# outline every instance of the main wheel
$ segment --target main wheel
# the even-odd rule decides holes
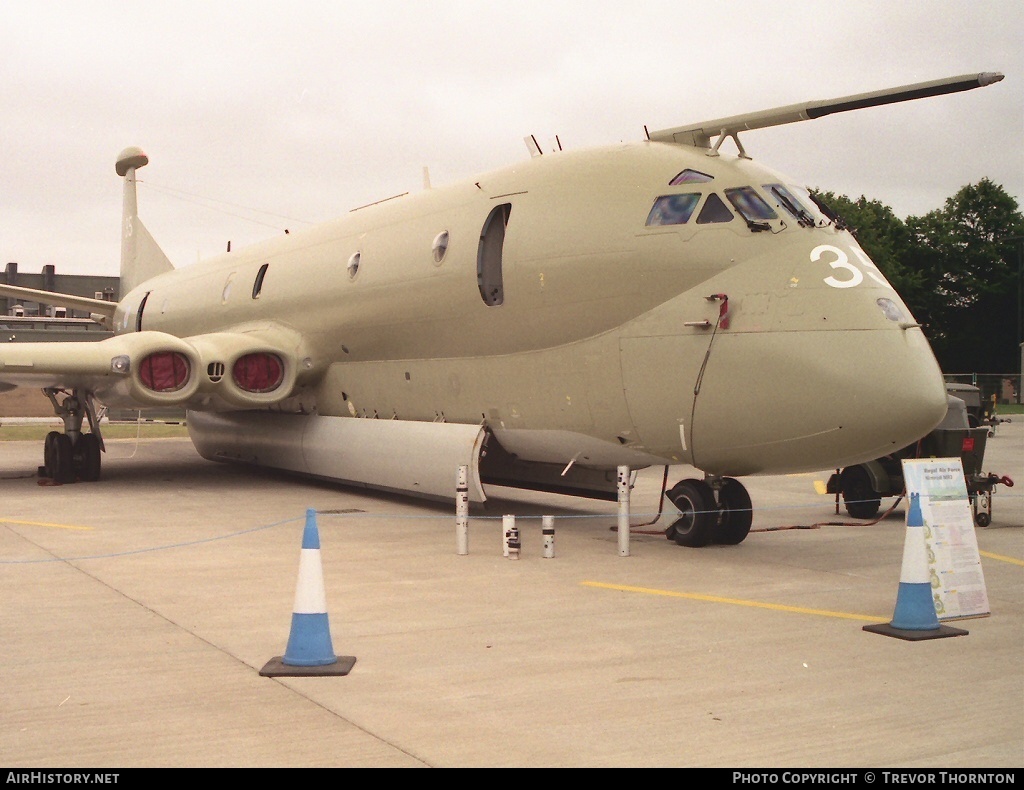
[[[100,479],[101,461],[101,448],[99,438],[95,433],[86,433],[80,435],[78,444],[75,448],[75,457],[80,479],[85,482],[94,482]]]
[[[66,434],[53,432],[46,438],[49,445],[49,458],[45,465],[46,476],[58,483],[69,483],[74,481],[73,454],[73,448],[71,440]],[[44,460],[47,455],[46,448],[44,448]]]
[[[57,439],[62,434],[57,431],[51,431],[46,436],[44,442],[44,463],[43,465],[45,476],[52,479],[56,471],[55,462],[55,451],[54,447]]]
[[[842,492],[846,509],[851,517],[863,519],[873,518],[878,512],[880,508],[880,497],[873,489],[867,472],[861,467],[855,466],[844,470],[841,477]]]
[[[724,478],[719,494],[720,517],[715,536],[716,543],[727,545],[736,545],[742,542],[748,535],[752,524],[752,503],[749,495],[742,483],[732,478]]]
[[[712,490],[707,483],[694,479],[688,479],[680,482],[667,492],[667,496],[681,512],[681,516],[671,527],[674,539],[678,545],[690,547],[702,547],[712,542],[718,518],[718,514]]]

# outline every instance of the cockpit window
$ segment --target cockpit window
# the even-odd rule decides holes
[[[685,169],[675,176],[668,184],[673,186],[690,183],[705,183],[713,180],[713,176],[697,171],[690,169]]]
[[[746,220],[751,221],[778,219],[778,215],[752,187],[726,189],[726,195],[734,206]]]
[[[712,192],[708,196],[697,218],[697,224],[706,224],[727,222],[732,220],[735,217],[722,200],[717,194]]]
[[[788,213],[802,226],[811,227],[816,223],[813,214],[791,189],[784,185],[776,183],[763,185],[766,192]]]
[[[689,220],[700,198],[700,193],[659,196],[655,201],[646,222],[646,226],[684,224]]]
[[[836,225],[837,229],[844,230],[848,227],[841,217],[840,217],[814,193],[808,191],[806,194],[824,216]]]

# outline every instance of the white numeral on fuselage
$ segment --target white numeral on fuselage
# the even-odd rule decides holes
[[[810,252],[810,261],[815,262],[821,260],[824,254],[831,253],[836,259],[828,262],[829,266],[838,271],[848,273],[848,278],[840,279],[834,276],[824,277],[824,282],[828,285],[835,288],[849,288],[857,286],[863,282],[865,273],[877,283],[891,289],[892,287],[873,263],[858,245],[852,246],[852,251],[865,271],[851,262],[846,251],[838,247],[830,245],[819,245]]]

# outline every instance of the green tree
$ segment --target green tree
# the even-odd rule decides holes
[[[944,372],[1007,373],[1017,371],[1019,364],[1019,298],[1020,278],[1019,239],[1024,233],[1024,219],[1015,200],[1000,186],[984,178],[976,184],[965,186],[946,201],[944,207],[920,217],[909,217],[905,223],[913,239],[905,264],[922,274],[938,298],[929,300],[924,311],[933,347]]]

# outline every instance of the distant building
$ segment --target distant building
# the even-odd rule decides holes
[[[99,340],[109,336],[113,333],[91,320],[88,312],[21,298],[0,296],[0,304],[3,308],[0,318],[0,342],[58,341],[63,340]],[[119,298],[120,282],[118,277],[82,275],[57,275],[54,265],[45,265],[39,274],[18,272],[18,263],[8,262],[5,268],[2,282],[11,285],[116,302]]]

